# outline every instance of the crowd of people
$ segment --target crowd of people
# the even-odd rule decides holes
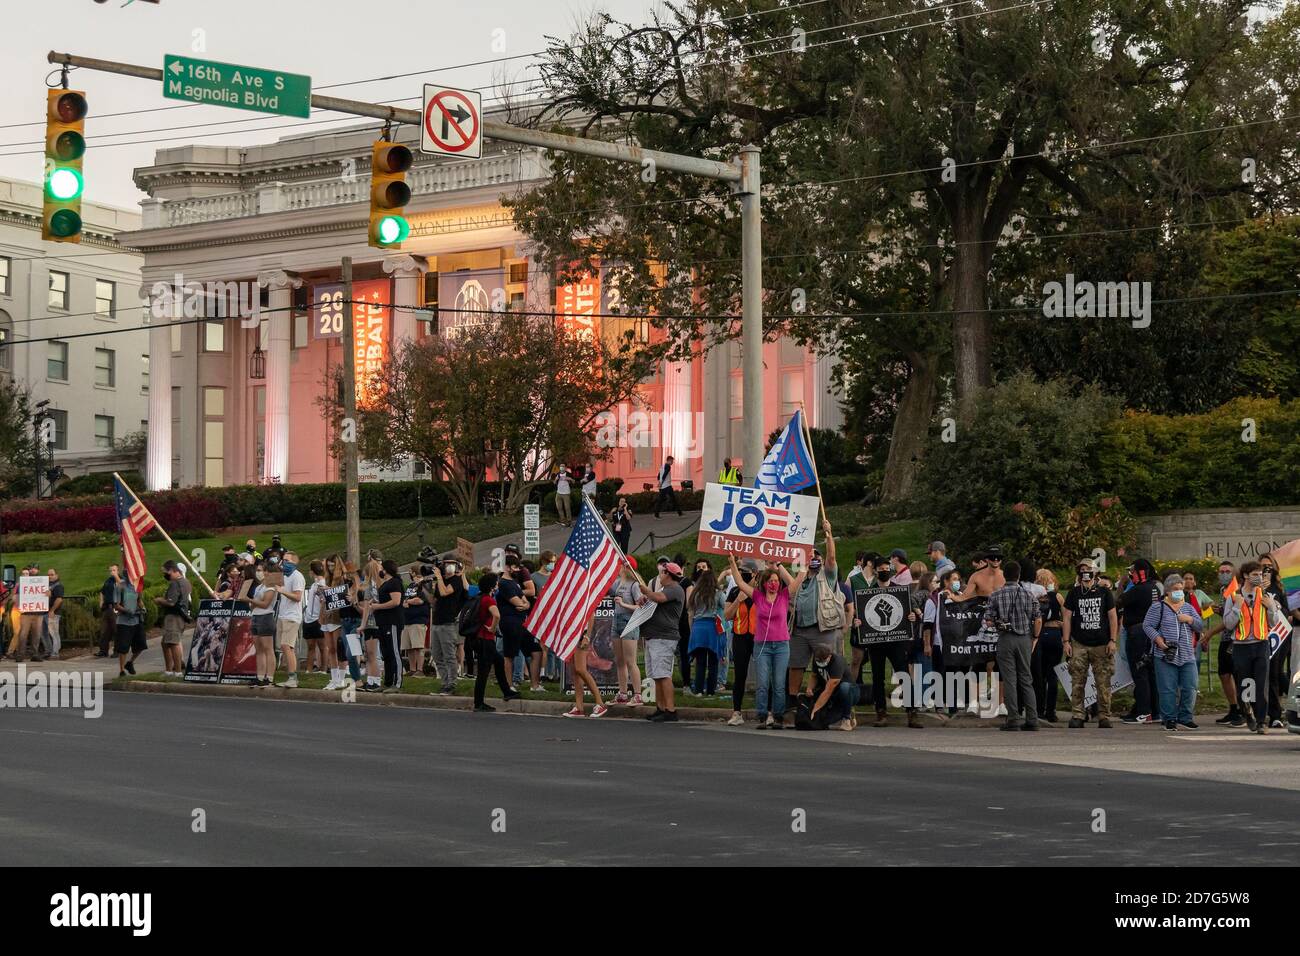
[[[812,549],[806,567],[699,556],[687,572],[684,556],[661,556],[646,581],[629,561],[612,586],[615,704],[655,704],[648,721],[675,722],[677,697],[731,699],[730,725],[746,724],[744,701],[753,684],[753,716],[760,730],[800,726],[853,730],[857,706],[871,707],[875,726],[888,726],[896,675],[959,672],[995,675],[1003,730],[1029,730],[1059,722],[1057,666],[1065,660],[1071,679],[1068,728],[1112,727],[1112,682],[1120,647],[1132,679],[1132,705],[1122,722],[1159,723],[1168,730],[1197,729],[1195,709],[1199,675],[1214,636],[1218,635],[1217,672],[1229,709],[1217,722],[1261,733],[1283,726],[1290,638],[1270,656],[1269,632],[1284,616],[1300,624],[1300,613],[1281,585],[1277,564],[1269,553],[1240,565],[1221,563],[1214,597],[1200,588],[1191,572],[1158,577],[1150,562],[1138,558],[1115,581],[1086,558],[1076,565],[1074,581],[1062,590],[1051,570],[1008,559],[994,546],[972,555],[968,574],[948,558],[943,541],[930,542],[926,561],[909,561],[906,552],[860,552],[842,576],[831,525],[824,521],[824,547]],[[474,679],[474,710],[487,713],[486,686],[493,679],[505,700],[544,691],[565,677],[563,664],[525,624],[555,565],[555,554],[546,550],[533,562],[509,544],[499,569],[479,569],[474,579],[459,560],[427,551],[405,568],[373,550],[358,567],[335,554],[300,567],[299,556],[276,539],[262,552],[250,538],[243,551],[225,547],[214,596],[250,602],[257,661],[255,686],[298,686],[300,670],[329,673],[328,691],[352,685],[365,692],[398,693],[406,676],[437,675],[440,695],[454,695],[458,679]],[[143,597],[114,564],[100,591],[100,657],[116,653],[121,673],[131,673],[145,647]],[[182,634],[192,618],[192,588],[183,566],[168,560],[161,566],[167,589],[157,598],[166,676],[183,675]],[[941,618],[979,597],[986,600],[981,627],[996,638],[996,660],[971,665],[946,659]],[[866,642],[856,595],[886,586],[906,589],[910,641]],[[56,570],[50,568],[50,611],[23,615],[8,651],[18,660],[57,656],[63,591]],[[585,693],[594,697],[593,718],[608,712],[599,686],[587,668],[591,627],[571,662],[575,704],[566,716],[586,716]],[[924,708],[950,718],[963,708],[979,714],[979,701],[904,699],[902,709],[907,728],[921,729]],[[610,514],[610,526],[625,538],[631,518],[623,498]],[[632,615],[648,600],[654,613],[638,627],[627,628]],[[1095,686],[1095,702],[1084,701],[1089,673]]]

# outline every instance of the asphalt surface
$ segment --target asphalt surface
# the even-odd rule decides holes
[[[288,702],[110,694],[98,720],[59,710],[0,710],[0,865],[329,864],[762,864],[1213,865],[1300,864],[1300,790],[1266,785],[1284,768],[1300,767],[1300,739],[1292,737],[1174,742],[1153,729],[1130,729],[1102,742],[1079,731],[1016,735],[985,731],[859,730],[852,734],[759,733],[709,725],[669,725]],[[1197,769],[1228,751],[1265,755],[1264,770],[1248,780],[1208,777]],[[1145,750],[1158,773],[1108,769],[1103,751],[1128,752]],[[197,809],[205,811],[206,833],[191,829]],[[1105,810],[1106,832],[1093,832],[1096,809]]]

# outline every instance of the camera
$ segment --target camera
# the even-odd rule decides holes
[[[434,570],[431,564],[422,564],[419,568],[419,573],[423,576],[427,577],[432,575]]]
[[[425,546],[419,551],[418,556],[419,560],[424,564],[434,564],[437,560],[437,555],[435,549],[431,546]]]

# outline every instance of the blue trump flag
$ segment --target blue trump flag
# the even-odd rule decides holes
[[[759,468],[753,486],[763,490],[792,493],[815,484],[811,453],[806,441],[801,410],[798,410],[786,425]]]

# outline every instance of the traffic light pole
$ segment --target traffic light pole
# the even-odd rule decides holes
[[[344,364],[343,401],[345,423],[351,422],[351,434],[343,441],[345,492],[346,545],[347,560],[356,568],[360,567],[359,510],[359,469],[356,421],[355,360],[355,306],[353,302],[352,257],[343,257],[341,268],[341,275],[346,313],[343,325]]]
[[[755,475],[764,456],[762,353],[761,203],[759,149],[754,146],[743,147],[737,161],[730,163],[517,126],[484,120],[481,135],[503,141],[645,166],[723,181],[741,198],[742,240],[742,373],[745,422],[744,462],[745,468]],[[423,121],[422,111],[316,94],[311,95],[313,108],[375,118],[420,128]],[[163,82],[163,69],[79,56],[51,51],[47,58],[49,63]]]

